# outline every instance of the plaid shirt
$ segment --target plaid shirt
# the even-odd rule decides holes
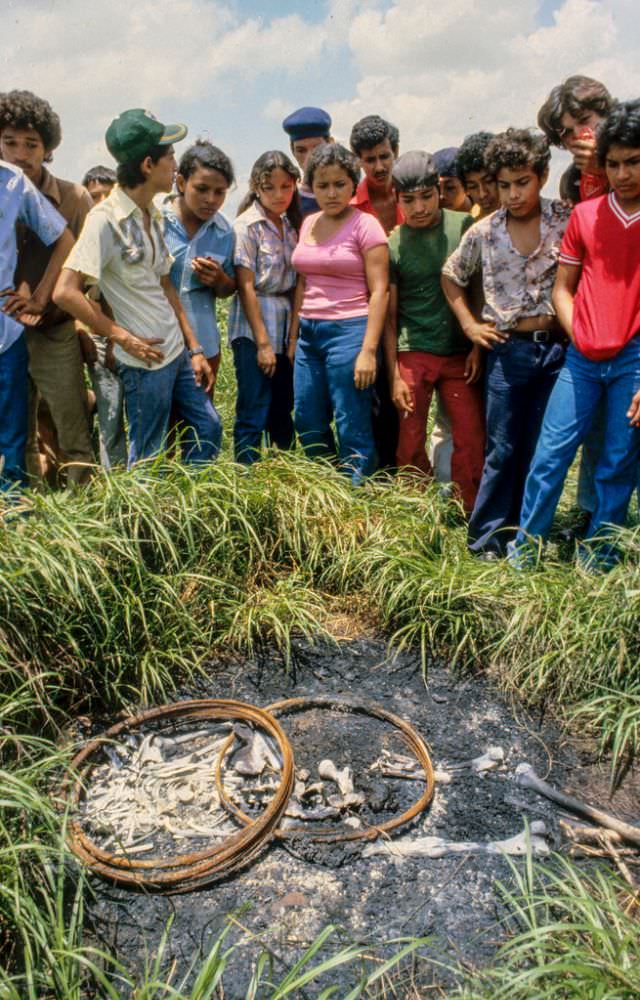
[[[297,242],[297,234],[284,214],[282,218],[283,232],[282,238],[275,224],[268,220],[260,204],[256,201],[236,219],[233,227],[235,236],[234,264],[253,271],[255,277],[254,284],[264,323],[275,353],[283,353],[288,330],[291,307],[289,292],[295,287],[297,275],[291,264],[291,257]],[[229,315],[228,328],[229,344],[242,337],[254,340],[252,331],[236,292],[232,299]]]
[[[540,239],[538,247],[528,256],[521,255],[513,245],[507,227],[507,211],[502,208],[478,222],[466,232],[459,246],[449,258],[442,270],[443,274],[459,286],[466,287],[474,274],[481,270],[485,303],[482,313],[483,321],[494,323],[498,330],[508,331],[522,318],[555,314],[551,296],[559,259],[561,241],[572,210],[561,202],[542,198],[541,202]]]

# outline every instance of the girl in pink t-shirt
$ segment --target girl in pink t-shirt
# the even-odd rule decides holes
[[[374,471],[376,460],[371,421],[372,396],[377,367],[376,355],[388,303],[388,254],[386,234],[376,218],[350,205],[359,177],[356,157],[339,144],[323,144],[315,149],[307,162],[305,184],[312,190],[321,211],[305,218],[292,262],[299,275],[289,338],[289,355],[294,364],[294,416],[297,433],[307,454],[329,457],[337,453],[330,422],[333,413],[337,434],[339,463],[355,483]]]

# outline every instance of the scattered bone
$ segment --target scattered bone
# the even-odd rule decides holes
[[[359,817],[355,816],[348,816],[344,821],[344,825],[349,827],[353,829],[358,829],[362,827],[362,822]]]
[[[484,773],[497,767],[504,762],[505,754],[503,748],[499,746],[490,746],[484,754],[471,760],[470,764],[473,771],[477,773]]]
[[[243,748],[234,755],[232,766],[237,773],[246,776],[252,776],[261,775],[265,767],[269,766],[273,771],[279,771],[282,765],[279,756],[273,749],[267,739],[261,733],[254,730],[249,726],[239,722],[234,727],[234,734],[246,744]]]
[[[411,839],[407,838],[396,841],[380,841],[365,848],[362,855],[366,857],[381,854],[402,857],[421,856],[435,858],[439,858],[449,854],[464,853],[508,854],[514,856],[526,855],[528,843],[533,854],[549,855],[549,847],[546,841],[547,829],[545,823],[538,820],[531,823],[529,830],[525,829],[515,836],[500,841],[478,842],[466,842],[448,841],[443,838],[430,836]]]
[[[303,790],[298,797],[302,800],[316,796],[321,797],[324,792],[324,783],[320,781],[305,786]]]
[[[559,791],[539,777],[531,765],[527,763],[522,763],[516,767],[516,781],[521,786],[535,791],[558,804],[568,811],[582,815],[608,829],[613,830],[617,833],[626,841],[640,846],[640,827],[629,824],[602,810],[593,807]]]
[[[224,837],[238,831],[218,799],[214,778],[214,769],[224,738],[202,730],[191,734],[182,734],[174,739],[167,735],[149,734],[140,739],[128,733],[121,744],[105,745],[104,752],[109,762],[92,769],[82,806],[84,821],[92,835],[99,837],[101,847],[112,844],[117,851],[144,853],[154,848],[149,835],[168,834],[175,839]],[[207,736],[208,744],[186,752],[185,744],[190,740],[202,741]],[[225,784],[232,786],[242,782],[242,777],[230,772],[225,775]]]
[[[326,798],[329,805],[341,811],[343,811],[363,805],[365,801],[365,797],[363,793],[359,792],[350,792],[343,795],[331,795]]]
[[[342,795],[345,796],[354,792],[354,787],[351,769],[347,765],[340,771],[331,759],[323,759],[318,766],[318,773],[320,777],[334,782],[338,787]]]
[[[338,818],[341,815],[339,809],[324,805],[309,809],[305,809],[298,801],[292,798],[289,802],[285,811],[285,816],[292,818],[303,820],[315,821]]]

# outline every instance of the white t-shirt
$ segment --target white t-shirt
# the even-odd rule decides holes
[[[77,241],[63,267],[82,273],[90,283],[97,284],[112,310],[116,323],[135,336],[162,339],[157,346],[164,354],[163,361],[150,365],[134,357],[115,344],[114,351],[116,360],[131,367],[159,369],[175,360],[185,348],[184,339],[174,311],[160,283],[160,278],[169,274],[173,260],[164,241],[162,216],[155,206],[150,207],[151,222],[149,239],[144,227],[142,211],[119,186],[115,186],[108,198],[94,207],[88,215]]]

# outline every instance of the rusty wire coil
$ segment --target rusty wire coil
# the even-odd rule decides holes
[[[282,759],[280,783],[265,810],[254,820],[249,819],[245,827],[215,847],[189,854],[177,855],[167,858],[136,859],[102,850],[84,832],[78,820],[72,816],[67,830],[67,843],[74,854],[93,871],[118,884],[170,893],[192,890],[230,873],[253,859],[273,836],[289,801],[294,782],[294,761],[290,743],[276,719],[266,711],[239,701],[220,699],[199,699],[151,709],[131,717],[111,727],[99,737],[91,741],[75,756],[70,766],[71,773],[61,792],[72,811],[76,809],[84,794],[86,779],[93,765],[90,759],[103,745],[124,733],[150,722],[166,720],[205,720],[249,722],[264,730],[277,742]]]
[[[424,771],[425,788],[421,796],[405,812],[386,821],[360,830],[337,831],[333,828],[314,826],[313,834],[304,826],[277,828],[274,835],[279,838],[304,837],[313,842],[339,842],[375,839],[388,834],[409,822],[428,807],[435,791],[435,778],[427,746],[415,728],[398,716],[377,705],[360,703],[345,699],[339,699],[329,696],[291,698],[273,703],[266,707],[265,711],[273,714],[308,710],[313,708],[332,709],[366,715],[385,721],[401,732],[408,747],[415,756]],[[222,776],[223,763],[236,737],[232,733],[222,747],[216,765],[216,786],[221,803],[239,820],[245,824],[254,822],[229,797],[224,788]]]

